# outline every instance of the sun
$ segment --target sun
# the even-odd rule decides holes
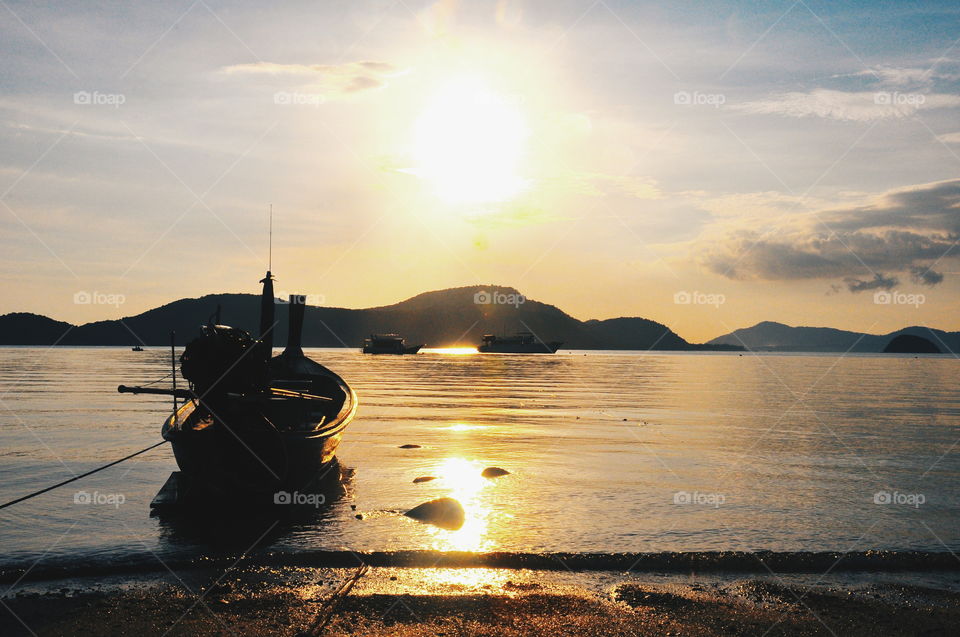
[[[447,84],[433,96],[415,123],[413,149],[414,168],[412,172],[430,184],[435,194],[448,203],[461,204],[476,204],[506,201],[526,189],[527,182],[520,175],[521,165],[525,152],[529,131],[519,104],[493,92],[480,79],[462,78]]]

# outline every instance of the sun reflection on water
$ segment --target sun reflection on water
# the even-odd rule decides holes
[[[451,355],[466,355],[477,354],[479,353],[476,347],[446,347],[444,348],[425,348],[421,351],[433,353]]]
[[[493,512],[490,504],[484,496],[484,491],[491,487],[492,482],[481,475],[483,467],[479,462],[457,457],[445,458],[436,469],[436,474],[442,481],[442,485],[447,491],[447,495],[459,501],[465,510],[465,523],[458,531],[444,531],[440,529],[433,529],[434,540],[433,548],[437,550],[450,551],[490,551],[495,545],[487,535],[488,529]]]
[[[482,429],[485,428],[481,425],[464,423],[460,422],[456,422],[445,428],[449,431],[460,432]]]

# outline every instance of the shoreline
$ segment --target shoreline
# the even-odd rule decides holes
[[[707,573],[703,574],[541,571],[528,569],[373,567],[341,601],[323,635],[537,635],[578,634],[629,635],[947,635],[960,621],[960,573],[832,573],[828,575]],[[19,584],[1,598],[0,635],[136,634],[140,636],[216,634],[255,635],[296,635],[311,625],[339,586],[357,573],[356,568],[260,567],[244,563],[230,569],[200,568],[181,573],[167,571],[162,575],[118,576]]]
[[[826,572],[861,573],[939,572],[960,574],[960,559],[950,552],[872,550],[855,552],[702,551],[680,552],[602,553],[553,552],[549,553],[501,552],[476,553],[472,552],[417,550],[378,551],[316,550],[291,552],[160,560],[154,553],[125,557],[120,565],[114,561],[73,564],[69,566],[46,565],[34,560],[0,566],[0,584],[54,579],[146,574],[197,569],[228,568],[242,560],[245,565],[266,568],[350,568],[361,564],[382,568],[413,568],[432,567],[457,569],[478,568],[581,572],[600,571],[640,573],[818,574]]]

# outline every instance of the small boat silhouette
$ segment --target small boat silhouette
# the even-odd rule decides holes
[[[366,354],[416,354],[423,346],[423,344],[412,346],[405,345],[405,340],[397,334],[389,333],[391,334],[372,334],[364,340],[362,351]]]
[[[502,337],[489,334],[482,336],[482,343],[476,348],[480,353],[555,353],[561,346],[563,342],[543,342],[530,332],[517,332],[514,336]]]

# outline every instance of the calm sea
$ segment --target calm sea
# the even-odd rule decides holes
[[[232,520],[151,517],[149,503],[176,465],[168,445],[91,477],[0,511],[0,565],[115,563],[146,556],[185,558],[246,549],[259,539],[255,551],[293,552],[318,549],[620,552],[731,550],[838,550],[903,549],[960,552],[960,361],[947,357],[572,352],[535,356],[459,354],[433,351],[410,357],[368,356],[348,350],[310,350],[306,353],[341,374],[358,392],[361,406],[338,453],[346,474],[345,493],[309,515],[280,521],[240,510]],[[157,441],[170,404],[164,397],[119,395],[115,386],[148,382],[169,372],[169,353],[159,348],[136,353],[125,348],[2,348],[0,362],[0,502],[91,469]],[[442,495],[459,499],[468,513],[465,527],[452,533],[395,514]],[[504,467],[511,474],[492,481],[479,476],[486,466]],[[101,504],[74,501],[81,490]],[[413,484],[418,476],[437,476],[437,481]]]

